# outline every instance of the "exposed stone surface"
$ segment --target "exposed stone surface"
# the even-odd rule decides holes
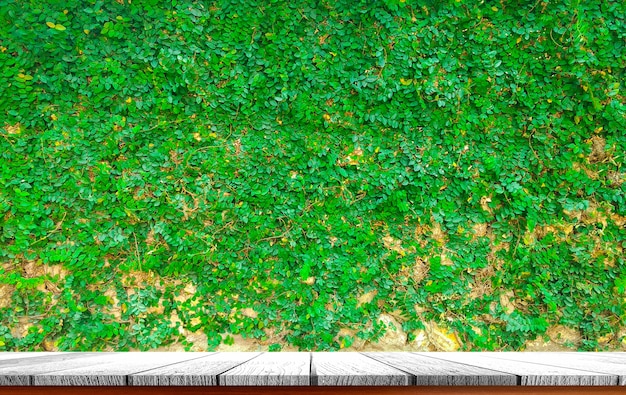
[[[511,314],[515,311],[515,307],[511,301],[514,297],[514,292],[510,290],[509,290],[501,294],[500,295],[500,303],[502,307],[506,314]]]
[[[435,348],[438,351],[444,351],[448,352],[452,351],[456,351],[460,349],[461,345],[456,335],[444,328],[440,327],[434,322],[429,322],[425,324],[426,326],[426,333],[430,342]]]
[[[430,343],[428,336],[425,330],[417,330],[413,332],[414,340],[409,343],[408,351],[422,352],[435,351],[435,347]]]
[[[575,351],[580,344],[582,338],[580,334],[577,330],[560,325],[555,325],[547,329],[546,334],[550,339],[546,342],[541,335],[534,340],[528,340],[525,344],[521,351],[538,352],[548,352],[571,351]]]
[[[368,342],[365,348],[368,351],[401,351],[406,347],[407,339],[407,335],[403,330],[401,325],[393,316],[386,314],[381,314],[377,319],[384,324],[386,328],[384,335],[379,338],[377,342]]]
[[[0,308],[5,308],[10,306],[12,302],[12,295],[16,288],[12,285],[6,284],[0,284]]]
[[[372,301],[377,294],[379,290],[374,290],[361,295],[357,300],[357,307],[359,307],[364,304],[372,302]]]
[[[619,330],[617,334],[617,339],[622,350],[626,351],[626,325]]]
[[[577,346],[580,343],[582,338],[578,330],[566,327],[562,325],[556,325],[547,329],[546,333],[549,337],[551,341],[555,343],[560,345],[564,345],[568,342],[570,342]]]

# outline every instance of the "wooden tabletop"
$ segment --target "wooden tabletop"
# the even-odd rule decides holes
[[[103,352],[10,353],[0,351],[0,386],[157,386],[161,387],[176,386],[582,386],[626,386],[626,352],[607,352],[597,353],[575,352],[560,353],[466,352],[445,353],[381,352],[374,353],[342,352],[215,353]]]

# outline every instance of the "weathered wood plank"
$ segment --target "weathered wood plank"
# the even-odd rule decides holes
[[[601,386],[605,385],[612,386],[617,385],[618,381],[618,376],[585,371],[561,367],[542,365],[538,365],[533,363],[500,359],[498,360],[485,356],[480,356],[480,353],[472,352],[434,352],[432,353],[418,353],[418,354],[434,358],[452,361],[517,375],[521,378],[520,386]]]
[[[38,357],[45,356],[59,355],[65,353],[57,352],[0,352],[0,361],[10,359],[18,359]]]
[[[560,353],[540,352],[494,352],[482,353],[485,356],[498,359],[504,359],[535,363],[541,365],[548,365],[557,366],[593,372],[615,375],[619,376],[618,385],[626,385],[626,360],[612,359],[610,355],[602,356],[597,353],[581,352],[564,352]]]
[[[310,386],[310,371],[311,367],[310,362],[311,357],[309,352],[266,352],[261,355],[231,369],[219,375],[218,380],[219,385],[228,386]]]
[[[205,357],[161,367],[130,375],[128,378],[128,384],[132,386],[214,386],[218,385],[217,376],[231,369],[262,354],[258,352],[224,352],[222,353],[210,353]]]
[[[0,360],[0,386],[17,385],[30,385],[32,375],[50,372],[52,371],[84,366],[97,360],[102,357],[97,353],[55,353],[47,355],[32,355],[36,353],[25,353],[24,357]]]
[[[485,356],[510,354],[511,355],[519,355],[523,357],[530,356],[563,356],[569,358],[590,359],[607,362],[620,363],[626,363],[626,352],[594,352],[572,351],[570,352],[480,352],[480,354]]]
[[[406,372],[389,366],[359,353],[349,352],[314,352],[312,355],[312,367],[311,371],[312,381],[312,385],[327,386],[407,386],[413,384],[413,377]]]
[[[127,376],[144,371],[205,356],[205,353],[172,353],[150,352],[143,353],[137,352],[129,352],[125,353],[115,353],[109,356],[104,356],[96,363],[91,363],[87,366],[78,367],[60,370],[54,372],[39,374],[32,377],[32,385],[65,386],[122,386],[127,385]]]
[[[602,362],[611,363],[626,364],[626,352],[575,352],[573,353],[562,353],[568,355],[569,357],[580,358],[587,360],[596,360]]]
[[[12,395],[153,395],[294,395],[427,395],[572,395],[624,395],[624,388],[615,386],[611,387],[602,386],[598,387],[578,387],[564,386],[558,387],[512,386],[421,386],[417,387],[413,386],[355,386],[333,387],[324,386],[294,387],[231,387],[146,387],[139,386],[131,387],[33,387],[6,387],[0,388],[3,394]]]
[[[0,368],[11,366],[12,367],[33,365],[51,362],[63,361],[99,355],[96,353],[91,353],[85,352],[87,353],[18,353],[13,357],[6,357],[0,360]]]
[[[391,366],[409,373],[415,376],[415,381],[414,385],[425,386],[471,386],[475,385],[488,386],[515,386],[517,383],[517,376],[515,375],[450,361],[436,359],[426,357],[416,354],[404,352],[365,352],[364,355]]]

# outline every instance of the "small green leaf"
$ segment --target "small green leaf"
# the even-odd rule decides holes
[[[309,278],[310,274],[310,265],[308,264],[304,264],[300,271],[300,277],[303,281]]]

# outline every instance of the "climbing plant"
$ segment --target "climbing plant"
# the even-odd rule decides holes
[[[147,350],[174,343],[193,348],[192,334],[201,334],[206,350],[233,343],[235,334],[254,339],[269,349],[338,350],[362,341],[377,342],[388,329],[378,318],[383,314],[396,316],[409,345],[429,320],[448,327],[462,349],[518,350],[556,324],[579,329],[584,351],[620,346],[626,321],[626,203],[624,194],[626,9],[622,1],[416,1],[406,0],[280,1],[98,0],[34,1],[0,0],[0,350]]]

